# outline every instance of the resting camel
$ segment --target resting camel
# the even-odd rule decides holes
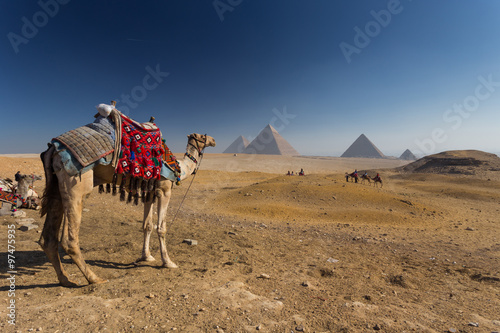
[[[69,176],[63,167],[60,155],[56,153],[53,145],[48,150],[42,153],[41,157],[44,167],[46,179],[46,186],[42,202],[42,216],[47,215],[39,243],[55,269],[59,281],[62,286],[69,287],[78,286],[75,282],[71,281],[62,266],[58,251],[59,235],[62,225],[62,233],[60,242],[63,248],[76,264],[90,284],[107,282],[95,274],[85,262],[80,250],[79,237],[83,200],[85,196],[89,195],[95,186],[111,183],[115,171],[113,167],[97,164],[88,171],[76,176]],[[155,192],[158,200],[157,211],[158,216],[157,230],[163,267],[172,268],[178,267],[170,258],[166,250],[165,236],[167,229],[165,218],[173,184],[171,180],[162,177]],[[179,162],[182,171],[181,180],[186,178],[196,170],[198,162],[205,147],[213,147],[217,144],[211,136],[192,133],[188,138],[188,143],[185,156]],[[152,196],[144,201],[144,218],[143,222],[144,240],[142,254],[138,261],[154,261],[149,248],[150,238],[153,228],[153,201],[155,196]]]
[[[34,191],[33,186],[33,182],[37,180],[41,180],[43,177],[35,175],[21,175],[16,188],[15,187],[15,192],[21,199],[23,203],[22,207],[30,208],[34,208],[38,209],[40,204],[40,200],[38,194]]]

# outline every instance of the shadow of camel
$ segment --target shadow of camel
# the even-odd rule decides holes
[[[53,269],[48,259],[44,252],[40,250],[32,250],[30,251],[16,251],[14,254],[14,262],[11,268],[7,266],[5,271],[0,274],[0,279],[4,280],[13,275],[17,278],[23,275],[35,275],[44,271]],[[87,264],[103,268],[121,269],[119,270],[137,268],[138,266],[133,263],[124,263],[101,260],[86,260]],[[16,283],[15,290],[60,287],[58,283],[39,284],[21,285]],[[62,264],[74,264],[71,258],[63,259],[66,254],[60,247],[59,252]],[[0,287],[0,291],[10,291],[10,285]],[[7,258],[10,253],[6,252],[0,252],[0,257]]]

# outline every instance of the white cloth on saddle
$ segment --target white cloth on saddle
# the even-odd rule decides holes
[[[105,118],[109,116],[114,108],[113,106],[105,104],[98,104],[100,105],[96,106],[97,109],[99,114],[103,117],[105,117]]]

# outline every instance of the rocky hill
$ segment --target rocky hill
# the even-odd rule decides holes
[[[405,173],[423,173],[448,174],[465,175],[490,178],[496,178],[500,177],[500,159],[497,155],[476,150],[457,150],[455,151],[447,151],[432,155],[426,156],[414,162],[398,168],[395,170]]]

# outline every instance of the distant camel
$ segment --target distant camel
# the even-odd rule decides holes
[[[52,145],[48,150],[41,154],[46,178],[46,186],[42,202],[42,216],[47,215],[39,243],[55,269],[59,281],[62,286],[69,287],[78,286],[75,282],[71,281],[62,266],[58,252],[59,240],[59,234],[62,226],[61,244],[66,253],[69,254],[90,284],[107,282],[103,279],[98,277],[86,264],[80,251],[79,238],[79,231],[81,222],[83,198],[91,193],[94,186],[112,183],[115,167],[95,164],[90,170],[75,176],[70,176],[65,169],[60,156]],[[166,247],[165,240],[167,229],[165,218],[173,184],[171,180],[162,177],[155,192],[158,202],[157,215],[158,213],[157,231],[159,238],[163,267],[177,268],[176,264],[169,258]],[[181,180],[186,178],[194,172],[204,149],[216,145],[215,140],[210,136],[193,133],[188,136],[188,143],[185,156],[179,163],[182,171]],[[137,261],[151,261],[155,260],[151,255],[149,247],[150,238],[153,228],[153,216],[152,207],[154,195],[144,201],[144,218],[143,223],[144,239],[142,255]]]
[[[382,188],[383,187],[383,183],[381,178],[378,173],[376,176],[371,179],[374,181],[374,186],[377,187],[379,186],[376,184],[380,183],[380,187]]]
[[[365,181],[368,181],[369,184],[371,184],[371,179],[368,175],[364,174],[359,178],[361,178],[361,182],[363,185]]]
[[[345,174],[346,182],[349,182],[349,178],[350,178],[356,183],[358,183],[358,178],[359,180],[358,174],[354,172],[349,174],[349,173],[346,172]]]

